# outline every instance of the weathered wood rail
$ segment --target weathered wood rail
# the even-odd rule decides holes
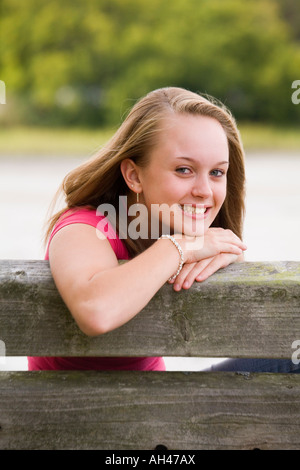
[[[6,372],[0,373],[0,449],[153,449],[159,444],[171,449],[300,449],[300,378],[299,374],[279,374],[263,373],[243,374],[227,372],[112,372],[78,371]],[[175,293],[171,286],[165,284],[138,316],[119,329],[97,338],[89,338],[80,332],[57,292],[47,261],[18,261],[2,260],[0,264],[0,338],[8,356],[46,355],[51,356],[137,356],[163,355],[167,356],[291,358],[293,341],[300,340],[300,262],[251,263],[247,262],[233,265],[218,272],[202,284],[194,284],[190,290]]]

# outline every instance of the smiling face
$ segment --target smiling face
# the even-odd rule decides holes
[[[186,114],[175,114],[165,119],[164,125],[158,141],[150,153],[148,164],[144,167],[137,166],[141,190],[140,201],[148,208],[148,213],[158,217],[161,222],[169,218],[170,232],[188,235],[203,235],[212,223],[219,211],[226,197],[226,175],[229,163],[229,154],[227,138],[222,126],[217,120],[205,116]],[[164,217],[164,211],[157,211],[157,206],[163,207],[164,204],[167,213]],[[171,209],[168,213],[167,207]]]

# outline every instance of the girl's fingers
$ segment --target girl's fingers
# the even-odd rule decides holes
[[[193,268],[188,274],[183,284],[183,288],[189,288],[197,278],[206,268],[211,262],[214,258],[215,257],[212,257],[205,259],[197,263],[196,264]]]
[[[179,292],[182,288],[185,289],[189,289],[195,280],[196,281],[201,282],[205,280],[217,271],[238,260],[238,255],[230,253],[222,253],[212,257],[208,258],[195,263],[186,264],[183,269],[174,282],[174,290]]]
[[[234,233],[231,230],[227,229],[221,229],[215,228],[213,232],[214,233],[216,237],[220,238],[220,241],[225,243],[226,244],[238,246],[239,248],[243,250],[247,249],[247,247],[245,243]]]
[[[233,244],[237,246],[242,250],[248,249],[245,243],[236,235],[231,231],[230,230],[226,231],[228,230],[224,231],[228,233],[228,242]]]
[[[211,228],[203,238],[201,242],[202,244],[201,250],[203,255],[207,257],[197,260],[193,259],[185,263],[181,271],[175,280],[169,282],[172,284],[175,291],[179,291],[183,288],[188,290],[195,280],[200,282],[206,279],[219,269],[224,267],[231,263],[236,261],[238,257],[242,255],[243,251],[247,249],[246,245],[230,230],[226,230],[218,228]],[[192,247],[195,249],[194,244],[195,240],[193,239]],[[191,244],[191,239],[187,241]]]
[[[173,282],[174,284],[173,286],[174,290],[178,291],[182,288],[185,281],[187,277],[197,263],[185,263],[183,267],[179,274]]]
[[[212,258],[208,258],[196,263],[190,263],[185,265],[184,268],[178,276],[175,281],[174,286],[174,290],[180,290],[181,288],[188,289],[192,285],[195,280],[197,275],[205,268]]]
[[[231,254],[227,253],[223,253],[219,255],[218,255],[212,259],[212,260],[202,271],[196,278],[195,280],[199,282],[201,282],[205,280],[221,268],[223,268],[234,262],[238,260],[238,255]]]

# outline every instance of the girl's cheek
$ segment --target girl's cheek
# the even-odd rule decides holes
[[[216,189],[215,194],[218,201],[220,205],[220,206],[224,203],[226,196],[227,192],[227,188],[226,181],[222,186],[222,188],[220,188]]]

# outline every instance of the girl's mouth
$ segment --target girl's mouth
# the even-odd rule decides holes
[[[180,209],[185,213],[183,214],[194,217],[206,216],[210,209],[210,207],[206,206],[206,207],[202,205],[203,206],[198,205],[186,204],[183,205],[179,204]]]

